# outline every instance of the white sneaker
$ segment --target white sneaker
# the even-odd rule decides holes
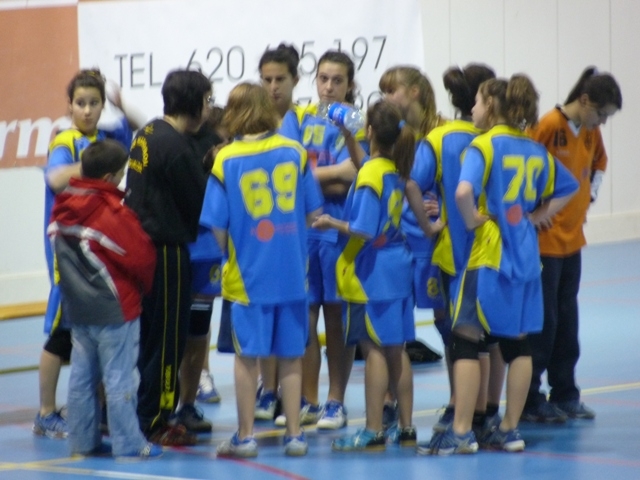
[[[316,423],[321,412],[321,408],[317,405],[313,405],[307,401],[304,397],[301,398],[300,421],[300,425],[311,425]],[[275,425],[280,427],[286,426],[286,418],[284,414],[282,414],[275,418]]]
[[[263,391],[256,403],[254,415],[256,420],[273,420],[274,416],[277,406],[278,400],[274,392],[270,391],[265,392]]]
[[[330,400],[325,404],[320,417],[317,422],[317,428],[320,429],[332,429],[331,430],[343,428],[347,425],[347,413],[343,404],[335,400]]]
[[[219,403],[221,399],[220,395],[214,384],[213,376],[207,370],[202,370],[200,377],[196,398],[197,401],[205,403]]]

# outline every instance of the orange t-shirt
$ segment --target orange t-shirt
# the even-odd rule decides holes
[[[546,146],[549,152],[569,170],[579,182],[579,188],[575,195],[569,202],[553,219],[553,226],[549,230],[539,233],[540,254],[544,256],[563,257],[574,254],[586,244],[583,228],[590,203],[591,173],[596,170],[605,171],[607,163],[607,157],[599,127],[589,131],[581,125],[576,135],[568,119],[558,106],[541,118],[536,128],[529,132],[532,138]]]

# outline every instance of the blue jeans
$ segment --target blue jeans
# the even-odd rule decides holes
[[[139,350],[140,324],[137,319],[121,325],[96,326],[92,325],[72,326],[72,343],[71,368],[68,393],[68,420],[70,449],[72,453],[87,453],[101,445],[101,435],[99,429],[101,410],[97,393],[99,382],[103,382],[105,390],[110,437],[114,456],[122,455],[140,450],[146,445],[147,441],[140,430],[136,412],[139,377],[137,363]]]

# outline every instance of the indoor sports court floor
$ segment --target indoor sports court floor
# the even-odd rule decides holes
[[[473,456],[417,457],[411,449],[388,448],[385,453],[353,454],[333,453],[330,447],[332,439],[345,432],[321,433],[307,428],[310,447],[308,456],[301,458],[287,458],[282,454],[281,432],[268,424],[256,425],[260,448],[259,457],[251,460],[216,459],[215,446],[235,431],[236,419],[232,371],[233,356],[212,354],[211,366],[223,398],[221,405],[202,405],[206,416],[214,421],[213,435],[201,437],[199,446],[192,448],[167,448],[161,458],[151,461],[123,464],[107,458],[69,458],[66,441],[35,437],[30,430],[38,403],[37,370],[28,368],[37,364],[43,340],[41,317],[0,322],[0,479],[71,479],[94,478],[141,479],[368,479],[537,479],[587,480],[608,478],[618,480],[640,478],[640,241],[590,247],[584,250],[582,284],[580,296],[582,357],[578,369],[578,377],[585,402],[598,413],[595,421],[572,421],[564,426],[522,425],[521,430],[527,445],[526,452],[517,454],[482,452]],[[444,365],[440,362],[415,368],[415,422],[420,440],[427,441],[439,410],[447,401],[447,386]],[[355,364],[346,400],[350,415],[349,433],[364,424],[363,367],[361,362]],[[431,319],[431,311],[417,311],[418,336],[437,349],[442,349],[435,330],[426,320]],[[64,403],[69,369],[64,367],[58,394],[59,404]],[[321,395],[326,395],[326,365],[323,365]]]

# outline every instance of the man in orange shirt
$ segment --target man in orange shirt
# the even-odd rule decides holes
[[[620,109],[622,104],[621,91],[615,79],[610,74],[599,74],[593,66],[585,70],[562,106],[557,106],[543,117],[531,135],[548,149],[573,174],[580,184],[579,190],[567,205],[539,235],[544,303],[544,324],[542,333],[530,335],[529,340],[533,353],[533,373],[528,397],[522,417],[523,421],[550,423],[563,423],[569,418],[593,419],[596,413],[580,402],[580,391],[575,382],[575,369],[580,353],[578,337],[578,295],[581,272],[581,249],[586,243],[583,228],[590,203],[595,201],[608,162],[599,126],[605,124],[608,118]],[[548,401],[545,393],[540,391],[542,374],[546,370],[550,390]]]

